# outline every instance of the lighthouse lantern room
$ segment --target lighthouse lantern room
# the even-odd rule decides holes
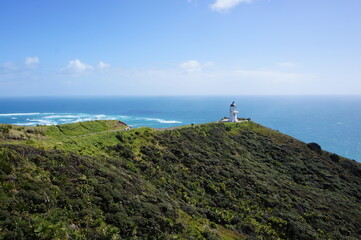
[[[237,106],[236,105],[234,100],[230,106],[230,115],[229,122],[237,122],[238,120],[237,114],[238,114]]]

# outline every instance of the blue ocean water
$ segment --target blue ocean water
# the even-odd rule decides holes
[[[21,125],[41,125],[58,124],[100,119],[118,119],[133,127],[139,127],[143,126],[159,128],[201,123],[216,121],[223,117],[228,116],[229,104],[235,100],[240,113],[238,117],[249,117],[256,122],[268,127],[275,129],[306,142],[317,142],[326,150],[361,162],[361,96],[238,96],[236,97],[71,97],[64,98],[46,97],[16,98],[0,98],[0,123],[5,123]]]

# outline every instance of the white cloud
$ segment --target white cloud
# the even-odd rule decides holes
[[[293,82],[301,80],[302,77],[306,77],[296,73],[285,72],[272,70],[238,70],[234,72],[236,73],[236,74],[241,76],[260,80],[264,80],[276,82]]]
[[[252,0],[216,0],[216,2],[215,2],[210,6],[212,10],[219,11],[226,11],[236,6],[241,3],[250,3],[254,1]]]
[[[97,66],[99,69],[106,69],[110,67],[110,64],[107,64],[102,61],[101,60]]]
[[[200,61],[194,60],[188,60],[190,61],[186,61],[178,65],[179,68],[183,71],[189,73],[203,72],[205,69],[209,69],[215,66],[214,62],[210,61],[203,63],[198,62]]]
[[[256,94],[308,94],[317,93],[321,88],[325,92],[331,89],[315,87],[322,82],[318,76],[297,72],[292,69],[278,69],[275,65],[264,69],[224,66],[205,61],[190,60],[171,66],[167,65],[159,68],[132,68],[112,66],[104,71],[99,68],[99,63],[91,66],[76,59],[71,61],[59,73],[48,73],[40,71],[13,71],[0,69],[0,84],[19,84],[19,93],[28,91],[27,86],[32,85],[33,94],[76,95],[238,95],[243,94],[247,95]],[[0,94],[9,94],[0,87]],[[47,87],[46,93],[39,91]]]
[[[27,57],[25,60],[25,64],[26,66],[32,68],[30,67],[35,67],[37,66],[39,62],[39,58],[37,57]]]
[[[291,62],[280,62],[282,63],[277,63],[277,66],[291,68],[289,67],[294,67],[297,65],[295,63]]]
[[[201,66],[206,67],[211,67],[215,65],[215,63],[211,61],[209,61],[205,63]]]
[[[201,65],[198,61],[194,60],[190,60],[185,62],[184,62],[180,64],[180,68],[189,73],[200,72],[202,70],[202,66]]]
[[[12,62],[5,62],[3,65],[4,68],[10,70],[16,70],[19,68]]]
[[[93,68],[92,66],[81,62],[79,59],[73,59],[75,60],[70,60],[68,65],[64,68],[62,70],[68,71],[74,73],[79,73],[84,72],[90,70],[94,69]]]

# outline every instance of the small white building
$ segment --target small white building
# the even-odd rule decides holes
[[[234,100],[230,106],[230,115],[229,122],[237,122],[238,120],[238,112],[237,107],[235,103],[235,102]]]
[[[249,118],[238,118],[238,112],[237,107],[235,103],[235,101],[234,100],[230,106],[230,115],[231,116],[227,117],[226,116],[219,120],[218,122],[238,122],[251,121],[251,119]]]

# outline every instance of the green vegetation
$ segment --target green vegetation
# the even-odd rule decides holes
[[[128,126],[118,121],[94,121],[66,125],[27,127],[0,125],[0,239],[225,239],[361,239],[361,167],[358,163],[324,151],[315,143],[306,144],[288,136],[252,122],[232,123],[215,123],[183,127],[178,129],[158,131],[148,128],[141,128],[124,131]]]

